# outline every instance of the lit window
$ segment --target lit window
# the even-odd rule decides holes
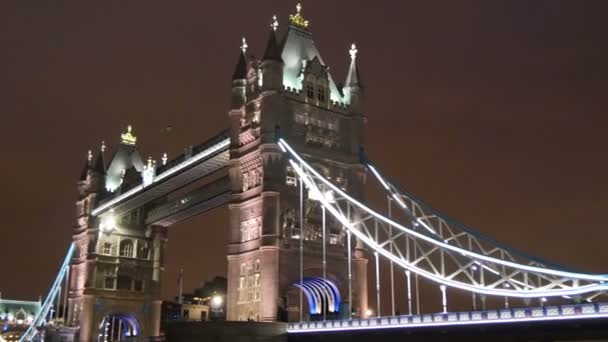
[[[103,254],[107,255],[111,255],[112,249],[112,244],[110,243],[104,243],[103,248]]]
[[[132,241],[127,239],[128,240],[123,240],[120,244],[120,256],[123,257],[133,257],[133,243]]]
[[[292,167],[288,166],[286,170],[286,185],[291,186],[297,186],[297,180],[296,175]]]

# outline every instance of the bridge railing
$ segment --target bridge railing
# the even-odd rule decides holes
[[[374,329],[405,328],[417,328],[439,326],[447,326],[525,322],[570,320],[577,319],[608,318],[608,303],[591,303],[587,304],[550,306],[531,308],[521,308],[478,311],[453,312],[443,313],[378,317],[359,319],[324,321],[289,323],[287,329],[289,333],[300,333],[328,331],[340,331]]]

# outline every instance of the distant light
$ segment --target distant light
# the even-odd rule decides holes
[[[211,303],[214,308],[218,308],[219,307],[223,304],[223,300],[222,296],[218,295],[214,295],[211,301]]]
[[[546,297],[542,297],[544,298],[541,298],[541,301],[544,302],[542,303],[547,302],[547,298]]]
[[[373,311],[371,309],[367,309],[365,312],[365,316],[367,317],[371,317],[373,315]]]

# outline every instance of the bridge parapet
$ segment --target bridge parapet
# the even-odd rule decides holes
[[[550,306],[530,308],[499,309],[494,310],[455,312],[414,315],[391,316],[362,319],[324,321],[291,323],[286,327],[289,334],[361,330],[404,328],[422,328],[463,325],[475,325],[509,323],[569,320],[579,320],[599,318],[608,318],[608,303],[591,303],[587,304]]]

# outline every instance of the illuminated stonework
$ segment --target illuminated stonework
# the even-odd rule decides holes
[[[317,279],[322,276],[320,253],[322,238],[322,211],[319,200],[304,190],[303,202],[304,212],[299,209],[299,182],[276,142],[278,137],[275,132],[306,151],[306,157],[342,188],[348,188],[349,192],[362,197],[366,171],[359,161],[358,152],[362,142],[365,119],[359,106],[345,102],[342,90],[336,86],[312,39],[299,5],[297,14],[291,16],[285,37],[278,37],[276,18],[271,25],[268,42],[261,60],[250,58],[245,60],[241,50],[233,80],[232,99],[229,114],[231,121],[231,149],[229,167],[232,195],[229,207],[230,213],[227,312],[229,320],[258,320],[262,321],[299,320],[299,290],[295,285],[299,278],[299,243],[302,238],[304,246],[304,276]],[[366,260],[360,248],[353,248],[353,292],[352,303],[348,301],[348,282],[345,233],[338,221],[327,219],[328,276],[339,288],[341,298],[347,298],[338,308],[332,308],[328,313],[335,318],[346,314],[352,310],[361,314],[367,310],[367,287]],[[305,320],[312,313],[302,309]],[[351,88],[349,94],[358,95],[356,88]],[[327,191],[324,196],[331,197],[334,193]],[[356,71],[352,65],[349,73]],[[320,307],[312,314],[319,314]]]

